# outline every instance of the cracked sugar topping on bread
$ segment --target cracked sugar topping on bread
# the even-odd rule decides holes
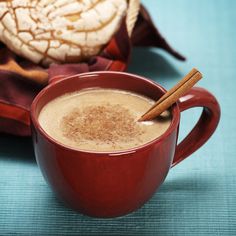
[[[36,63],[47,65],[51,63],[79,62],[99,53],[103,47],[107,44],[119,27],[122,19],[126,13],[127,9],[127,0],[23,0],[10,0],[8,1],[0,1],[0,40],[10,49],[17,54],[26,58]]]

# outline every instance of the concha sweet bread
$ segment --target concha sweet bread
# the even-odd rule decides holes
[[[10,49],[17,54],[26,58],[38,64],[48,65],[52,63],[64,63],[79,62],[85,60],[90,57],[98,54],[101,50],[109,41],[119,27],[124,16],[128,9],[127,24],[128,31],[130,35],[138,13],[139,7],[139,0],[43,0],[10,0],[8,1],[0,1],[0,40]]]

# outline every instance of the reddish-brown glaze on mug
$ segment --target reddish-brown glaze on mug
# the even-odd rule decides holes
[[[68,205],[74,209],[84,214],[97,217],[114,217],[124,215],[137,209],[149,200],[164,180],[170,168],[178,163],[202,146],[212,134],[215,130],[220,118],[220,110],[219,105],[213,95],[204,89],[198,88],[192,89],[190,93],[181,98],[179,102],[171,107],[172,119],[171,125],[163,135],[152,141],[142,146],[124,151],[120,151],[111,153],[105,152],[91,152],[78,150],[64,146],[45,133],[38,121],[38,116],[43,106],[53,99],[65,93],[93,87],[110,88],[127,90],[144,95],[156,100],[166,92],[161,86],[149,80],[139,76],[131,74],[119,72],[93,72],[69,77],[53,83],[48,86],[39,93],[32,104],[31,111],[32,129],[34,148],[37,162],[45,178],[56,194]],[[178,130],[180,119],[180,111],[190,108],[196,106],[204,107],[202,115],[198,123],[187,137],[177,146]]]

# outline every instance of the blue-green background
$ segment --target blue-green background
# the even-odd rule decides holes
[[[130,71],[150,78],[169,88],[193,67],[199,68],[204,75],[204,79],[198,84],[212,91],[220,102],[222,110],[221,122],[215,134],[207,144],[189,158],[171,170],[165,182],[152,199],[139,210],[127,216],[114,219],[95,219],[80,215],[65,207],[55,197],[45,182],[36,164],[30,139],[0,136],[0,235],[14,234],[31,235],[169,235],[236,235],[236,114],[235,110],[236,90],[236,0],[145,0],[144,2],[160,30],[173,46],[185,55],[189,59],[185,63],[177,61],[163,51],[155,49],[134,49]],[[182,114],[181,133],[181,138],[191,129],[200,112],[197,108]]]

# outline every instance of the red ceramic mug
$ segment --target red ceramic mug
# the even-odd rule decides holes
[[[53,99],[66,93],[92,87],[111,88],[127,90],[144,95],[156,100],[167,91],[159,85],[149,80],[139,76],[131,74],[118,72],[95,72],[77,75],[54,82],[41,91],[34,100],[31,109],[32,130],[34,147],[37,162],[47,182],[58,196],[68,205],[74,209],[84,214],[97,217],[114,217],[124,215],[137,209],[149,200],[164,180],[170,168],[177,164],[195,151],[207,141],[216,129],[220,118],[220,108],[218,103],[214,96],[203,88],[194,88],[186,95],[180,99],[178,103],[174,104],[171,109],[172,117],[172,121],[170,126],[164,134],[154,140],[139,147],[123,151],[107,152],[82,151],[64,146],[45,133],[38,121],[38,116],[43,106]],[[204,108],[202,114],[197,124],[189,134],[181,143],[177,145],[178,134],[178,130],[180,119],[180,112],[190,108],[199,106]]]

